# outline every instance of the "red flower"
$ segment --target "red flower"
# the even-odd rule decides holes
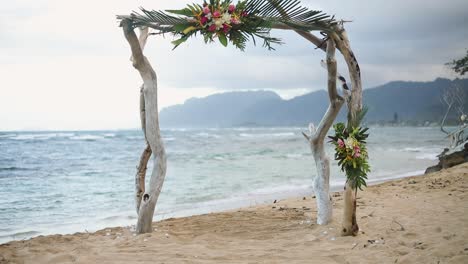
[[[223,24],[223,31],[224,33],[228,33],[230,29],[230,28],[227,24]]]
[[[216,26],[217,25],[213,24],[207,29],[211,32],[215,32],[216,30]]]
[[[204,25],[208,22],[208,18],[203,16],[203,18],[202,16],[200,22],[203,26]]]
[[[248,15],[246,11],[243,11],[241,14],[242,17],[247,17]]]
[[[214,12],[213,13],[213,17],[217,18],[221,17],[221,13],[217,10]]]
[[[229,13],[233,13],[235,11],[236,7],[236,6],[232,4],[230,5],[229,5],[228,9]]]

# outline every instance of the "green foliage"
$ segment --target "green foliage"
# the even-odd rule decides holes
[[[352,183],[353,188],[362,190],[362,186],[367,186],[366,179],[367,181],[367,175],[370,171],[370,166],[368,162],[368,154],[366,144],[366,140],[369,136],[368,132],[369,128],[364,128],[357,126],[350,128],[348,123],[348,127],[343,123],[338,123],[333,126],[335,131],[335,136],[329,136],[331,142],[335,147],[335,159],[343,172],[345,172],[348,181]],[[365,109],[357,113],[355,122],[358,124],[362,121],[367,110]]]
[[[300,6],[300,0],[243,0],[234,5],[232,0],[210,0],[201,4],[192,4],[180,10],[152,11],[141,9],[141,14],[134,11],[130,17],[119,17],[119,19],[130,19],[134,27],[146,26],[155,28],[162,33],[172,33],[179,38],[173,41],[175,48],[186,41],[191,37],[200,34],[206,43],[213,42],[217,38],[223,46],[227,46],[229,42],[242,51],[246,48],[246,42],[251,39],[255,45],[257,38],[263,40],[263,46],[274,51],[273,44],[282,44],[281,40],[270,36],[270,32],[273,25],[280,24],[288,26],[293,29],[306,31],[319,30],[327,33],[335,30],[336,21],[327,14]],[[214,16],[216,11],[221,16]],[[209,13],[204,10],[209,7]]]
[[[453,70],[457,73],[462,76],[467,72],[468,72],[468,48],[467,50],[467,54],[462,58],[457,60],[453,60],[453,61],[446,64],[447,65]]]
[[[365,105],[362,109],[356,112],[355,113],[355,117],[351,116],[351,112],[348,112],[348,124],[347,128],[351,131],[353,127],[359,127],[368,111],[368,107],[366,106]]]
[[[218,36],[218,38],[221,44],[226,47],[228,45],[228,41],[226,35],[222,33],[221,32]]]

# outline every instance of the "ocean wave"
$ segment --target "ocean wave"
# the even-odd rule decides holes
[[[107,133],[102,135],[107,138],[112,138],[116,136],[116,134],[112,133]]]
[[[93,141],[105,138],[103,136],[91,135],[79,135],[77,136],[73,136],[69,138],[72,140],[80,140],[89,141]]]
[[[258,133],[260,134],[242,133],[238,135],[241,137],[252,138],[269,137],[291,137],[296,135],[295,133],[291,132],[284,132],[280,133]]]
[[[15,167],[14,166],[10,167],[0,167],[0,171],[26,171],[31,170],[31,169],[19,167]]]
[[[214,156],[213,159],[216,160],[222,161],[226,159],[225,158],[220,156]]]
[[[8,138],[12,140],[46,140],[54,138],[59,138],[70,137],[74,136],[74,133],[48,133],[44,134],[13,134],[10,136],[6,138]]]
[[[42,232],[31,230],[33,231],[27,231],[12,233],[8,234],[4,234],[0,235],[0,240],[2,240],[6,238],[21,239],[25,239],[30,238],[34,236],[38,235]]]
[[[300,158],[304,156],[303,154],[287,154],[286,157],[291,159],[295,159]]]
[[[413,147],[408,147],[403,149],[405,150],[403,151],[410,152],[422,152],[426,149],[423,148]]]
[[[426,153],[424,154],[423,154],[416,156],[416,159],[423,160],[427,159],[428,160],[437,160],[438,158],[437,156],[441,153]]]
[[[141,136],[127,136],[126,139],[131,140],[142,140],[144,138],[141,134]]]
[[[185,128],[170,128],[166,129],[163,129],[163,131],[167,131],[178,132],[185,132],[189,129]]]
[[[124,220],[133,220],[137,219],[137,217],[133,215],[110,215],[112,216],[107,216],[100,219],[97,221],[108,222],[112,222]]]
[[[274,150],[269,148],[265,148],[267,149],[261,149],[257,151],[255,151],[249,154],[252,155],[267,155],[274,152]]]
[[[201,133],[198,133],[192,136],[193,137],[209,138],[220,138],[220,136],[216,134],[214,134],[203,132],[199,132]]]
[[[293,160],[302,158],[303,157],[307,155],[303,153],[302,154],[300,153],[290,153],[288,154],[282,154],[273,156],[274,158],[281,159],[287,159],[285,160],[289,159]]]

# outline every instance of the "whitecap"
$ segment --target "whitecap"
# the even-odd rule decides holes
[[[412,152],[421,152],[425,149],[421,148],[416,148],[408,147],[403,149],[405,150],[403,151]]]
[[[127,136],[126,139],[131,140],[142,140],[145,138],[142,136]]]
[[[304,155],[302,154],[287,154],[286,157],[288,158],[295,159],[300,158]]]
[[[75,135],[72,133],[45,133],[41,134],[19,134],[12,137],[10,137],[10,139],[17,140],[45,140],[53,138],[62,137],[69,137]]]
[[[80,136],[76,136],[70,137],[70,139],[75,140],[79,140],[92,141],[102,139],[105,137],[93,135],[78,135]]]
[[[220,136],[216,134],[214,134],[203,132],[199,132],[201,133],[198,133],[194,135],[195,137],[208,138],[220,138]]]
[[[416,156],[416,159],[423,160],[427,159],[428,160],[437,160],[438,158],[437,156],[441,153],[426,153],[424,154],[423,154]]]
[[[295,136],[295,133],[291,132],[284,132],[280,133],[261,133],[257,134],[243,133],[239,134],[240,137],[257,138],[264,137],[290,137]]]

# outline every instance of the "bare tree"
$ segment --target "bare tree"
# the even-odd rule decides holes
[[[130,46],[132,54],[132,60],[134,68],[138,71],[143,81],[140,93],[140,112],[142,127],[147,145],[141,156],[140,161],[135,179],[135,197],[138,216],[138,220],[136,228],[136,233],[147,233],[152,231],[152,221],[156,204],[163,185],[166,172],[166,158],[164,146],[161,138],[159,125],[157,87],[157,78],[156,74],[148,60],[143,54],[143,49],[145,45],[148,34],[147,29],[143,29],[139,39],[136,37],[131,20],[123,19],[121,23],[124,35]],[[145,183],[146,165],[152,153],[154,154],[154,165],[149,185],[149,190],[146,192]]]
[[[464,57],[457,60],[454,60],[451,62],[445,64],[450,67],[454,72],[462,76],[466,73],[468,72],[468,48]]]
[[[464,107],[464,101],[466,97],[464,90],[458,85],[454,85],[444,90],[442,97],[440,99],[442,103],[446,105],[447,108],[442,120],[440,128],[443,133],[447,134],[451,142],[450,147],[452,148],[464,142],[464,131],[466,127],[464,123],[466,118]],[[460,117],[460,126],[457,130],[453,131],[448,131],[445,127],[447,119],[451,111],[455,111],[456,113],[455,115]]]

